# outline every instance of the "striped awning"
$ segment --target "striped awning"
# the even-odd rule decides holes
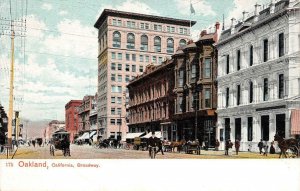
[[[300,111],[299,109],[295,110],[297,109],[293,110],[292,109],[291,116],[291,134],[294,135],[300,135]]]

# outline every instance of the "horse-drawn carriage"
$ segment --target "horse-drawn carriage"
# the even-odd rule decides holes
[[[62,150],[64,156],[69,155],[70,155],[70,148],[69,150],[70,143],[69,139],[70,135],[67,131],[62,130],[54,132],[50,141],[50,155],[54,156],[56,150]]]
[[[300,157],[300,140],[298,139],[291,138],[289,139],[285,139],[281,137],[277,134],[274,136],[274,140],[278,142],[278,145],[281,151],[279,157],[280,159],[282,155],[286,158],[296,158]]]

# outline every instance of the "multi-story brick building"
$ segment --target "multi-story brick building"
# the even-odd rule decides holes
[[[75,136],[78,132],[80,130],[79,127],[79,120],[78,109],[81,104],[82,104],[82,100],[70,100],[65,106],[65,113],[66,129],[70,134],[70,141],[73,142]]]
[[[259,5],[255,4],[255,13],[250,13],[249,17],[237,23],[233,20],[231,28],[223,31],[217,46],[218,50],[218,121],[217,137],[221,138],[221,147],[224,148],[224,142],[228,139],[234,140],[239,138],[241,142],[241,150],[245,151],[249,150],[258,150],[257,143],[262,139],[269,142],[273,141],[275,133],[287,138],[293,135],[300,133],[299,116],[300,100],[300,64],[299,60],[300,52],[300,22],[299,1],[293,0],[281,0],[276,2],[272,1],[268,6],[259,11]]]
[[[175,85],[174,89],[175,97],[175,111],[173,119],[174,123],[172,130],[174,133],[173,140],[179,140],[183,139],[188,140],[192,140],[199,139],[200,141],[204,141],[210,145],[214,145],[216,124],[216,116],[215,112],[217,105],[217,89],[215,81],[217,74],[217,52],[213,45],[217,41],[219,28],[219,23],[215,24],[216,29],[214,33],[207,34],[207,31],[201,31],[200,38],[197,42],[189,42],[188,45],[178,50],[173,56],[175,67],[174,71],[175,75]]]
[[[174,98],[173,94],[174,82],[174,65],[173,60],[168,60],[159,65],[148,65],[143,75],[139,76],[130,82],[128,85],[130,99],[129,104],[129,133],[147,132],[148,133],[152,131],[162,131],[162,137],[171,140],[171,119],[173,112]]]
[[[120,125],[121,127],[121,136],[127,132],[126,117],[126,109],[125,105],[128,98],[128,90],[125,88],[129,80],[143,73],[147,65],[151,63],[157,64],[161,62],[172,55],[177,47],[181,45],[185,45],[190,34],[189,28],[195,24],[195,21],[184,20],[141,14],[118,11],[105,9],[97,21],[94,26],[98,29],[98,41],[99,45],[98,64],[98,125],[104,138],[118,135]]]

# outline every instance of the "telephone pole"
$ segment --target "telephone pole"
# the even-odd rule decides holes
[[[12,145],[12,129],[13,111],[13,92],[14,86],[13,88],[14,76],[14,42],[15,34],[13,29],[12,28],[11,37],[11,58],[10,75],[10,88],[9,101],[9,105],[8,122],[8,145],[11,149]]]

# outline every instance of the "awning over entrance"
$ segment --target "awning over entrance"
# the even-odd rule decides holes
[[[81,136],[78,138],[76,139],[83,140],[88,139],[93,136],[97,133],[96,131],[92,131],[90,132],[86,132]]]
[[[159,138],[163,137],[161,135],[161,132],[160,131],[156,131],[155,133],[155,137]],[[141,138],[150,138],[152,136],[152,132],[151,132],[146,135]]]
[[[139,132],[141,133],[127,133],[126,135],[126,139],[134,139],[135,137],[139,137],[143,134],[145,133],[143,132]]]
[[[291,134],[294,135],[300,135],[300,110],[298,109],[294,109],[296,110],[292,110],[291,115]]]

